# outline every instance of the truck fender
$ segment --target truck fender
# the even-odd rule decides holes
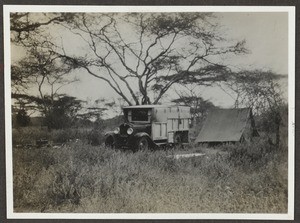
[[[109,131],[107,132],[106,132],[104,136],[107,138],[107,137],[111,136],[115,138],[116,137],[116,133],[115,135],[114,131]]]
[[[134,135],[134,136],[136,140],[142,137],[146,137],[148,140],[151,146],[151,147],[155,147],[156,145],[151,138],[148,133],[144,132],[139,132]]]

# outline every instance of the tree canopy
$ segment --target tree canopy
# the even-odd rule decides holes
[[[121,97],[129,104],[157,104],[168,90],[174,85],[182,83],[183,84],[197,80],[201,84],[209,84],[215,81],[224,80],[229,69],[219,57],[223,55],[247,53],[244,40],[234,42],[226,41],[219,32],[218,22],[212,13],[78,13],[22,14],[12,14],[12,25],[11,30],[14,34],[14,40],[28,46],[33,46],[36,41],[43,44],[47,43],[47,51],[62,58],[64,63],[74,69],[80,69],[93,76],[105,82]],[[68,36],[79,37],[78,44],[72,47],[68,46],[67,40],[61,37],[59,41],[55,29],[59,30],[64,33],[69,32]],[[48,32],[43,29],[46,25],[53,27]]]

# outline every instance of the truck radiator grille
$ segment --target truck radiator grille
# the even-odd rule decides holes
[[[127,130],[129,127],[130,126],[126,124],[122,124],[120,127],[120,135],[127,135]]]

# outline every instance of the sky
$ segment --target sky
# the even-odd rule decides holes
[[[240,13],[234,12],[227,12],[223,13],[215,13],[221,27],[220,31],[226,39],[237,40],[246,39],[246,47],[250,50],[250,54],[241,55],[233,59],[229,58],[223,58],[233,67],[240,69],[258,69],[271,70],[277,73],[287,75],[288,73],[288,14],[283,12],[257,12],[253,13],[247,12]],[[118,97],[114,91],[106,84],[102,81],[88,74],[77,71],[73,73],[80,78],[80,82],[74,83],[63,88],[62,92],[75,96],[83,100],[89,99],[94,100],[101,98],[105,98],[109,99]],[[222,107],[232,107],[234,102],[232,98],[226,94],[219,87],[213,87],[209,88],[199,88],[199,93],[203,98],[211,101],[216,105]],[[18,60],[21,56],[20,49],[12,46],[12,61]],[[76,48],[80,49],[75,39],[68,39],[68,44],[73,44]],[[287,79],[281,82],[283,90],[286,95],[287,85]],[[173,94],[172,89],[164,100],[170,100]]]
[[[246,39],[246,45],[251,52],[252,53],[240,57],[240,61],[237,57],[233,63],[247,67],[262,68],[271,69],[275,72],[282,74],[288,74],[288,22],[287,13],[222,13],[220,16],[220,21],[224,27],[228,27],[227,36],[236,39]]]
[[[236,57],[228,63],[241,68],[250,69],[260,69],[271,70],[279,74],[288,75],[288,20],[287,13],[227,13],[217,13],[220,19],[220,23],[223,27],[225,37],[235,39],[246,39],[246,46],[251,52],[247,54]],[[231,97],[226,94],[221,89],[217,88],[210,88],[202,90],[202,96],[207,99],[211,100],[215,104],[222,107],[232,107],[234,102]],[[287,99],[287,78],[281,81],[281,84],[284,95]]]

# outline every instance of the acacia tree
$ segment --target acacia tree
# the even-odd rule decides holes
[[[58,24],[72,19],[73,14],[69,13],[43,13],[43,16],[37,13],[21,12],[17,12],[13,13],[10,13],[10,21],[11,41],[12,43],[29,47],[33,46],[38,40],[46,29],[52,24]]]
[[[196,84],[195,86],[191,88],[187,87],[183,90],[175,90],[175,91],[178,96],[179,97],[171,101],[177,104],[188,106],[191,108],[191,112],[192,118],[198,122],[203,121],[206,116],[208,111],[211,109],[216,108],[216,107],[213,103],[208,100],[203,99],[197,92],[195,88],[199,87]]]
[[[59,90],[66,85],[73,83],[76,79],[72,78],[68,78],[64,77],[70,72],[71,68],[63,64],[60,58],[49,51],[45,51],[42,47],[36,46],[29,49],[27,54],[25,58],[19,61],[15,64],[12,67],[11,77],[12,81],[12,97],[16,99],[25,99],[30,100],[36,104],[38,110],[45,114],[51,109],[51,105],[60,95]],[[37,90],[34,93],[33,89]],[[34,95],[36,93],[39,95]]]
[[[63,45],[53,51],[62,57],[68,65],[72,65],[74,69],[83,69],[89,74],[105,82],[121,97],[130,105],[135,104],[157,104],[170,87],[181,81],[196,79],[202,83],[220,80],[228,72],[228,68],[218,59],[220,55],[245,53],[244,40],[230,45],[218,33],[218,28],[212,13],[85,13],[76,13],[68,21],[60,24],[72,33],[80,37],[83,42],[78,44],[86,47],[85,50],[73,50]]]
[[[242,70],[242,71],[231,74],[226,84],[236,95],[235,103],[235,107],[246,106],[251,107],[254,111],[254,113],[261,113],[265,109],[274,106],[278,107],[283,103],[282,94],[278,80],[285,77],[282,75],[276,74],[270,71],[254,70]]]
[[[285,105],[280,88],[279,80],[285,76],[269,71],[255,70],[251,71],[247,70],[245,70],[238,72],[234,73],[229,77],[232,78],[225,83],[235,93],[236,97],[235,103],[235,107],[251,107],[256,115],[266,116],[264,124],[265,129],[269,132],[275,132],[276,138],[275,144],[279,148],[280,140],[280,127],[283,123],[282,122],[282,117],[281,110]]]
[[[49,41],[49,37],[43,39],[42,30],[38,27],[45,26],[56,20],[59,17],[55,17],[48,22],[43,22],[33,23],[29,21],[21,21],[12,23],[12,42],[17,45],[22,46],[26,51],[24,58],[14,63],[11,68],[12,94],[12,98],[16,100],[14,104],[16,112],[22,111],[31,112],[38,111],[45,117],[45,121],[49,129],[56,128],[61,128],[68,125],[67,121],[73,122],[74,114],[73,110],[77,111],[80,106],[80,101],[72,97],[60,93],[59,91],[66,85],[73,83],[76,79],[72,77],[67,77],[71,70],[71,67],[63,63],[62,59],[51,51],[53,44]],[[27,14],[22,14],[21,18],[29,16]],[[41,39],[36,36],[38,33]],[[17,105],[23,105],[21,107]]]
[[[28,90],[34,86],[32,85],[37,85],[38,92],[41,100],[43,99],[45,93],[43,89],[48,84],[51,92],[49,93],[51,98],[55,97],[58,91],[62,86],[56,86],[71,83],[73,83],[63,78],[65,75],[70,72],[71,68],[62,63],[61,59],[50,50],[54,46],[51,40],[51,36],[45,31],[49,29],[49,25],[58,24],[71,18],[72,14],[64,13],[43,13],[43,17],[36,13],[20,12],[10,13],[10,26],[11,42],[12,44],[20,47],[25,50],[25,55],[22,59],[12,64],[11,69],[12,92],[13,97],[21,97],[27,95],[28,97]],[[13,52],[12,55],[13,57],[16,52]]]
[[[79,112],[82,108],[82,101],[75,98],[75,97],[64,95],[60,95],[53,101],[48,101],[51,105],[51,110],[50,108],[45,116],[45,123],[48,127],[50,129],[60,129],[68,127],[74,126],[75,124],[78,120],[78,114]]]

